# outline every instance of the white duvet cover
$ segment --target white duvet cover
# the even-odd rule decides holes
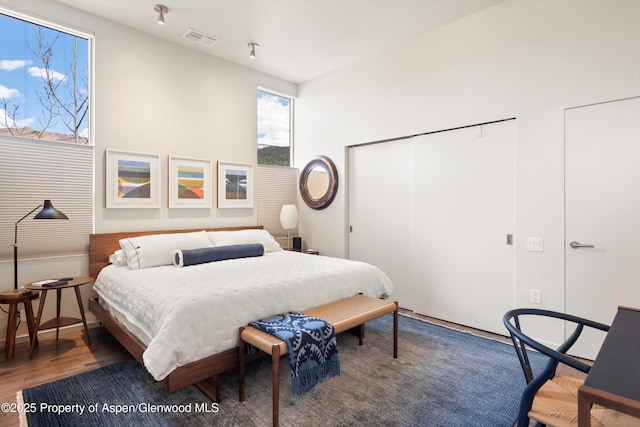
[[[127,267],[111,265],[103,269],[96,280],[94,287],[105,307],[148,347],[143,355],[145,367],[156,380],[162,380],[175,368],[237,346],[238,342],[238,328],[252,321],[282,312],[303,310],[361,293],[374,297],[384,297],[392,292],[393,286],[388,277],[378,268],[368,264],[349,260],[284,251],[280,251],[253,258],[236,259],[185,267],[165,266],[134,270]]]

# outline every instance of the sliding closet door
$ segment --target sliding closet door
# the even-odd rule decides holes
[[[515,228],[515,120],[431,134],[414,138],[414,182],[413,186],[414,220],[412,246],[415,311],[438,318],[503,334],[502,315],[514,305],[515,262],[513,246],[507,244],[507,235],[513,233]]]
[[[502,317],[515,303],[515,262],[514,247],[507,244],[507,236],[515,230],[515,120],[502,122],[436,133],[396,141],[349,148],[349,190],[349,258],[376,264],[390,276],[396,286],[392,297],[400,302],[400,306],[426,315],[503,334]]]
[[[370,263],[379,267],[390,277],[394,284],[393,299],[398,301],[401,307],[412,308],[410,240],[412,229],[412,185],[413,179],[412,144],[406,140],[350,148],[348,152],[349,161],[348,182],[349,235],[348,258]]]

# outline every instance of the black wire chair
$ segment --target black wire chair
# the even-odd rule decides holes
[[[517,427],[528,427],[531,418],[545,425],[575,425],[577,417],[577,389],[584,382],[580,379],[555,374],[559,363],[564,364],[587,374],[591,366],[565,353],[575,344],[583,331],[585,326],[607,332],[610,326],[583,318],[563,313],[540,309],[526,308],[510,310],[503,316],[503,323],[509,332],[526,380],[527,384],[521,398]],[[558,348],[553,349],[533,339],[522,332],[520,319],[524,316],[538,316],[559,319],[575,325],[574,330]],[[534,349],[550,358],[542,372],[535,376],[527,353],[527,346]]]

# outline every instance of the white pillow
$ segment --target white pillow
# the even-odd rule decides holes
[[[122,250],[118,250],[109,256],[109,263],[119,266],[125,266],[127,265],[127,261],[124,253]]]
[[[164,265],[171,265],[173,262],[173,255],[176,249],[195,249],[213,246],[205,231],[197,232],[164,234],[148,235],[131,238],[123,239],[119,241],[121,248],[125,255],[129,268],[134,269],[140,269]]]
[[[262,243],[265,249],[265,252],[275,252],[283,250],[280,245],[268,231],[261,229],[245,229],[247,230],[223,231],[215,231],[207,232],[209,238],[213,246],[221,246],[236,245],[256,243]]]

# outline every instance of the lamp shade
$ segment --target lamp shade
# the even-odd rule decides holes
[[[39,205],[15,222],[15,225],[13,250],[14,272],[14,292],[17,292],[18,286],[18,225],[25,219],[43,205]],[[50,200],[44,200],[44,208],[32,219],[68,219],[68,217],[63,213],[54,208]]]
[[[297,209],[295,205],[283,205],[280,214],[280,220],[282,227],[286,230],[290,230],[294,229],[297,225],[298,221],[298,214]]]
[[[44,200],[44,207],[39,213],[35,215],[34,219],[68,219],[68,217],[63,213],[54,208],[50,200]]]

